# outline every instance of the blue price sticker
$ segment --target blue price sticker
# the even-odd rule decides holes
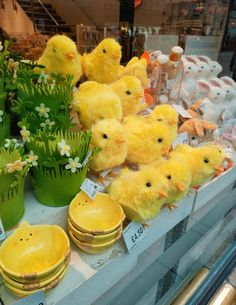
[[[14,305],[46,305],[45,295],[44,291],[41,291],[37,292],[16,302],[15,301]]]
[[[123,237],[127,248],[129,252],[132,252],[142,240],[145,237],[146,233],[145,229],[143,225],[137,222],[132,221],[124,230],[123,233]]]

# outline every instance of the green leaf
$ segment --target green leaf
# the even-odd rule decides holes
[[[43,166],[51,168],[55,166],[55,163],[51,160],[47,160],[43,162],[42,163]]]
[[[59,164],[63,164],[64,165],[68,163],[68,160],[66,159],[62,159],[56,162]]]
[[[49,139],[47,140],[54,141],[57,139],[53,136],[48,136],[47,138]]]
[[[34,139],[40,142],[44,142],[44,138],[39,136],[35,136]]]

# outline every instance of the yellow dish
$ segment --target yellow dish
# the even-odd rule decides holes
[[[5,240],[0,248],[0,266],[2,270],[15,280],[21,282],[21,280],[34,281],[44,278],[50,275],[58,269],[68,257],[70,250],[70,246],[69,239],[63,229],[55,225],[38,225],[30,226],[27,222],[23,222],[14,232],[12,235]]]
[[[117,201],[112,200],[108,194],[98,193],[94,200],[90,199],[84,192],[79,192],[76,196],[72,201],[69,207],[69,216],[78,229],[83,232],[90,233],[97,235],[107,234],[117,229],[121,224],[125,218],[125,215],[122,208]]]
[[[5,282],[4,284],[10,291],[18,296],[23,297],[28,296],[34,293],[41,291],[48,291],[50,289],[54,288],[60,281],[64,276],[68,268],[65,268],[63,272],[60,275],[60,276],[46,286],[42,288],[38,289],[30,290],[29,291],[20,289],[13,286]]]
[[[60,276],[64,271],[67,268],[68,264],[67,265],[63,264],[62,267],[59,268],[56,273],[55,273],[50,277],[44,280],[36,282],[28,283],[22,283],[15,281],[9,277],[8,278],[7,274],[2,271],[1,273],[3,280],[4,284],[8,284],[18,289],[29,291],[42,288],[48,285]]]
[[[71,238],[76,245],[82,250],[87,253],[94,254],[99,253],[108,249],[109,248],[120,238],[122,234],[121,232],[112,240],[106,243],[101,244],[97,245],[93,245],[85,243],[79,241],[73,233],[73,232],[69,230],[69,233]]]
[[[69,228],[73,233],[79,241],[91,244],[99,244],[107,242],[112,240],[117,235],[122,231],[123,227],[122,223],[117,229],[110,233],[102,235],[94,235],[87,233],[82,232],[78,229],[71,223],[70,219],[68,219],[68,226]]]

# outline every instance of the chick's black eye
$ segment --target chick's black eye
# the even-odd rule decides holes
[[[209,163],[209,159],[205,158],[204,161],[205,163]]]
[[[126,92],[127,95],[131,95],[131,93],[128,89]]]
[[[170,180],[172,179],[172,176],[171,175],[167,175],[167,179]]]
[[[222,153],[221,149],[220,151],[219,149],[219,153]]]
[[[158,138],[158,142],[160,143],[164,140],[162,138]]]
[[[217,93],[218,97],[220,94],[221,93]]]
[[[151,187],[151,183],[149,182],[147,182],[146,185],[147,187]]]
[[[204,69],[203,65],[202,67],[201,65],[201,69]]]
[[[107,139],[108,138],[107,134],[103,134],[103,136],[102,134],[103,138]]]
[[[106,49],[101,50],[104,52],[102,53],[106,53]]]
[[[188,67],[189,70],[191,70],[191,67]]]
[[[53,52],[57,53],[56,52],[56,49],[54,48],[53,47]]]
[[[162,121],[162,119],[157,119],[157,121]]]

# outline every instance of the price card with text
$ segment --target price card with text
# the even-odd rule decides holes
[[[180,105],[174,104],[172,105],[179,114],[184,118],[192,118],[192,116]]]
[[[177,135],[177,136],[173,143],[172,144],[173,149],[179,144],[188,144],[188,133],[186,132],[178,134]]]
[[[87,194],[90,198],[94,200],[97,194],[100,190],[100,186],[94,182],[90,179],[89,178],[85,178],[84,182],[83,183],[80,188],[81,190]]]
[[[2,222],[1,217],[0,218],[0,241],[4,240],[6,237],[6,236]]]
[[[129,252],[132,252],[136,247],[142,240],[145,236],[146,234],[145,229],[143,225],[137,222],[132,221],[123,231],[123,237],[127,248]]]
[[[44,291],[40,291],[38,292],[37,292],[16,302],[15,301],[14,305],[46,305],[45,296],[45,295]]]

